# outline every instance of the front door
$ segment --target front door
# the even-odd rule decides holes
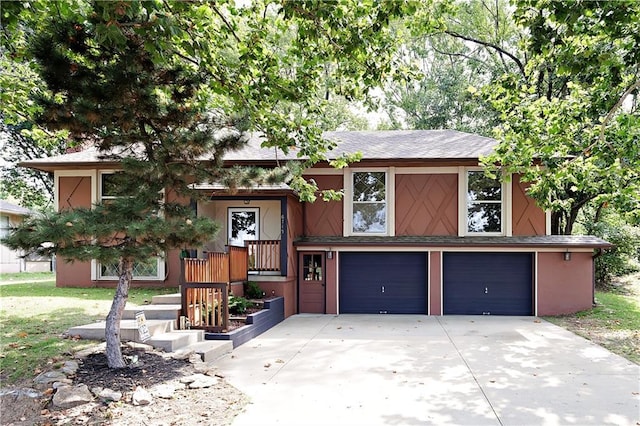
[[[259,239],[259,208],[229,208],[228,237],[228,244],[236,246],[245,246],[245,241],[250,240],[255,240]]]
[[[325,256],[324,252],[306,252],[304,253],[299,253],[299,276],[298,274],[300,301],[300,313],[325,313]]]

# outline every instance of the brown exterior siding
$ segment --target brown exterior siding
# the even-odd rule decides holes
[[[590,309],[592,305],[593,295],[592,254],[588,252],[571,252],[571,260],[565,262],[562,252],[551,253],[547,251],[538,255],[537,271],[538,275],[538,315],[553,315],[573,313],[578,311]]]
[[[326,202],[319,199],[312,203],[305,203],[304,210],[304,234],[316,236],[343,236],[343,201],[332,201]],[[343,188],[343,175],[319,175],[317,176],[305,176],[307,179],[311,178],[315,180],[320,190],[332,189],[339,190]]]
[[[512,235],[517,236],[525,236],[546,235],[546,219],[545,212],[537,206],[535,200],[526,194],[526,190],[530,184],[521,182],[519,175],[513,175],[512,193],[513,201],[512,210]]]
[[[59,177],[58,196],[58,211],[64,211],[82,207],[87,208],[91,207],[92,201],[92,180],[90,176],[70,177]],[[62,257],[58,257],[56,263],[56,287],[92,287],[91,274],[91,262],[75,262],[71,263]]]
[[[256,282],[265,293],[266,297],[275,296],[280,296],[284,297],[285,305],[285,318],[295,314],[297,310],[296,279],[292,277],[287,277],[286,281],[261,281],[260,276],[253,276],[249,278]]]
[[[337,285],[338,267],[338,253],[333,251],[333,259],[325,258],[325,271],[326,275],[325,282],[325,310],[326,314],[338,314],[337,308],[338,302],[337,303],[338,291]]]
[[[91,195],[92,179],[88,176],[82,176],[78,177],[59,177],[58,200],[58,207],[59,211],[68,210],[81,207],[90,208],[92,203]]]
[[[287,238],[287,276],[297,278],[297,255],[294,243],[297,238],[301,237],[303,232],[302,225],[303,208],[300,202],[290,196],[287,200],[287,222],[286,226]]]
[[[296,313],[297,313],[298,300],[297,287],[298,265],[296,248],[294,246],[294,242],[298,237],[302,236],[303,230],[302,222],[303,210],[302,204],[293,197],[287,197],[287,221],[286,225],[287,239],[287,277],[286,288],[282,289],[282,294],[275,294],[284,296],[285,304],[285,318]]]
[[[430,284],[428,297],[429,303],[429,315],[441,315],[441,300],[442,296],[441,291],[442,277],[441,264],[442,252],[438,251],[429,252],[429,267],[428,271]]]
[[[458,217],[457,194],[458,176],[454,174],[421,174],[419,175],[396,175],[396,186],[395,190],[396,196],[396,215],[395,225],[396,235],[458,235]]]

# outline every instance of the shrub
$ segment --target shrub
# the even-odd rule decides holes
[[[233,315],[243,315],[251,304],[245,297],[230,296],[228,301],[229,309],[229,313]]]
[[[260,299],[264,296],[264,292],[256,282],[253,282],[249,281],[244,284],[244,294],[247,298],[252,299]]]
[[[601,288],[609,285],[614,277],[623,275],[638,270],[638,255],[640,248],[640,228],[632,226],[627,223],[618,215],[614,213],[609,213],[602,218],[599,222],[593,223],[585,223],[585,229],[589,234],[597,236],[615,245],[615,247],[605,252],[595,260],[595,271],[596,285]]]

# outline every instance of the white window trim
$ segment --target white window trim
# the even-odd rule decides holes
[[[468,218],[467,205],[468,172],[477,171],[483,171],[482,167],[470,167],[460,166],[458,169],[458,235],[462,237],[465,236],[512,236],[512,183],[511,179],[502,182],[501,191],[501,232],[471,232],[467,230],[467,222]]]
[[[54,195],[54,211],[59,212],[60,201],[59,197],[60,179],[62,177],[91,177],[91,200],[92,206],[98,201],[97,184],[96,185],[97,175],[97,170],[77,170],[58,170],[54,171],[54,186],[55,190]]]
[[[232,224],[232,212],[255,212],[256,216],[256,240],[260,240],[260,219],[260,207],[228,207],[227,212],[227,244],[230,244],[231,240]]]
[[[395,167],[388,167],[382,168],[378,167],[376,168],[357,168],[353,169],[349,168],[344,168],[344,192],[343,213],[344,217],[343,226],[343,236],[395,236]],[[352,220],[353,216],[353,173],[385,172],[385,199],[386,215],[385,232],[375,233],[354,232]]]
[[[94,171],[94,174],[96,182],[92,187],[92,197],[94,200],[93,204],[107,200],[115,199],[117,197],[111,196],[102,197],[102,176],[105,175],[113,174],[119,171],[115,169],[102,169],[104,170]],[[164,281],[166,273],[166,264],[163,256],[157,256],[157,276],[138,276],[132,277],[132,280],[137,281]],[[110,281],[119,279],[119,276],[103,276],[102,273],[101,263],[94,259],[91,262],[91,280],[106,280]]]
[[[98,172],[97,187],[97,191],[98,201],[101,202],[104,200],[111,200],[117,198],[114,196],[104,196],[103,198],[103,184],[103,176],[115,174],[118,170],[113,169],[115,170],[101,170]]]

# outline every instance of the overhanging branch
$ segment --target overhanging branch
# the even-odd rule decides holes
[[[514,55],[508,52],[498,45],[490,42],[488,42],[471,37],[463,35],[451,30],[445,30],[444,33],[456,38],[475,43],[483,46],[491,48],[504,55],[510,58],[518,67],[521,74],[525,77],[525,69],[523,63]]]

